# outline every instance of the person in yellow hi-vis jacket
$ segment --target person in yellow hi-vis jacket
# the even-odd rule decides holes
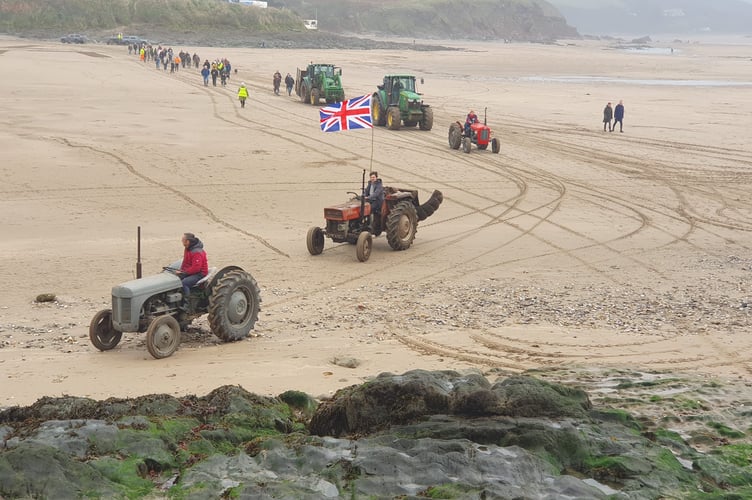
[[[241,106],[241,108],[244,108],[246,99],[248,98],[248,91],[246,87],[244,82],[242,82],[238,90],[238,98],[240,102]]]

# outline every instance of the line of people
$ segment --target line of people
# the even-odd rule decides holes
[[[156,69],[162,68],[166,71],[169,64],[171,73],[175,72],[182,68],[198,67],[200,63],[200,57],[195,52],[192,56],[189,52],[180,50],[176,55],[171,47],[167,48],[159,46],[155,48],[150,45],[142,44],[137,47],[128,46],[129,54],[137,53],[141,61],[154,60]],[[219,79],[221,87],[225,87],[230,77],[232,67],[230,61],[224,57],[211,62],[207,59],[203,63],[200,73],[202,77],[204,86],[208,86],[211,78],[212,85],[216,87]],[[241,108],[245,108],[245,103],[249,96],[249,92],[245,82],[241,82],[237,93]],[[282,77],[278,69],[273,76],[273,92],[279,96]],[[295,80],[289,72],[284,79],[287,95],[291,96],[294,86]]]

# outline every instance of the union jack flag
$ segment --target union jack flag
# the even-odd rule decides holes
[[[320,122],[321,130],[325,132],[333,132],[356,129],[369,128],[373,128],[371,117],[371,95],[364,95],[339,103],[320,108]]]

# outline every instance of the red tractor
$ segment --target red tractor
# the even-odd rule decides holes
[[[483,123],[478,122],[474,123],[469,126],[469,135],[465,127],[458,121],[451,124],[449,128],[448,138],[449,146],[453,149],[458,149],[461,145],[465,153],[470,153],[471,149],[471,144],[475,144],[481,150],[486,150],[490,143],[492,152],[498,154],[500,151],[500,142],[498,138],[494,137],[491,128],[487,126],[486,111],[484,108],[484,119]]]
[[[371,206],[362,195],[352,192],[347,192],[353,196],[348,202],[324,208],[324,213],[326,228],[315,226],[308,230],[306,241],[308,250],[311,255],[318,255],[323,253],[325,236],[330,238],[336,243],[348,243],[356,245],[356,258],[361,262],[368,261],[372,246],[372,238],[378,236],[385,230],[387,241],[393,250],[405,250],[410,247],[416,235],[418,222],[426,219],[436,211],[443,200],[443,194],[436,189],[425,204],[419,204],[417,190],[384,187],[385,197],[382,207],[380,217],[374,217],[371,211]],[[363,186],[365,186],[365,170],[363,176]]]

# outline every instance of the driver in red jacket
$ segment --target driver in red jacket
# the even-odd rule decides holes
[[[471,135],[471,125],[475,123],[478,123],[479,121],[478,117],[473,110],[470,110],[470,111],[467,116],[465,124],[465,135],[468,137],[472,136]]]
[[[203,248],[203,243],[192,233],[184,233],[181,240],[184,247],[184,254],[182,263],[180,269],[177,274],[181,279],[183,290],[183,299],[185,305],[190,293],[190,288],[196,285],[198,281],[208,274],[208,262],[206,254]]]

